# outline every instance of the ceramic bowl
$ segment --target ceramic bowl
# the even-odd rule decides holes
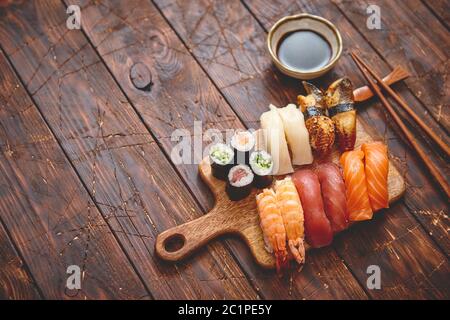
[[[337,28],[328,20],[318,16],[304,13],[285,17],[276,22],[272,27],[269,32],[267,40],[267,46],[271,57],[274,63],[280,71],[289,76],[299,79],[306,80],[316,78],[321,76],[330,70],[336,64],[342,53],[342,38]],[[324,37],[330,45],[332,53],[329,62],[323,67],[309,71],[303,71],[291,68],[280,61],[277,55],[278,42],[287,34],[298,30],[309,30],[317,33]]]

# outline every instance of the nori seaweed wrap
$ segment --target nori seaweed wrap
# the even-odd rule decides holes
[[[255,187],[261,189],[271,185],[273,180],[272,171],[273,167],[273,163],[271,155],[267,152],[263,150],[259,150],[251,153],[249,161],[250,162],[250,166],[254,174],[254,183]]]
[[[248,196],[252,189],[252,184],[254,176],[252,171],[249,166],[240,164],[242,165],[237,165],[231,168],[228,174],[228,176],[226,188],[226,192],[229,198],[234,201],[240,200]]]
[[[231,167],[233,166],[234,162],[234,153],[232,149],[228,145],[221,143],[217,143],[210,148],[209,154],[211,166],[212,175],[218,179],[223,180],[227,180],[227,176]]]

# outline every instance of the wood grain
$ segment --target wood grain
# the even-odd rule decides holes
[[[110,229],[80,182],[57,142],[10,66],[4,54],[0,50],[0,103],[0,140],[1,144],[0,163],[0,216],[43,294],[43,298],[49,299],[122,298],[137,298],[148,295],[138,276],[131,267],[128,259],[111,233]],[[66,289],[67,267],[71,265],[78,265],[82,271],[81,291]],[[23,297],[31,295],[32,291],[19,293]],[[19,286],[17,290],[28,290]],[[24,274],[18,271],[17,276]]]
[[[194,121],[202,121],[203,127],[199,130],[216,129],[225,134],[227,130],[244,127],[242,123],[179,39],[154,6],[148,1],[105,1],[98,7],[82,1],[84,18],[84,29],[124,91],[167,155],[178,142],[169,138],[175,129],[185,129],[191,138],[198,137],[200,133],[194,129]],[[308,267],[290,292],[289,285],[276,277],[270,272],[262,272],[255,264],[250,252],[241,241],[227,240],[233,253],[258,292],[263,297],[281,299],[285,298],[294,299],[306,297],[315,298],[355,298],[364,297],[363,291],[331,249],[321,257],[316,257],[317,268]],[[204,212],[208,211],[213,203],[212,195],[198,176],[197,164],[192,165],[180,163],[175,168],[198,200]],[[127,75],[131,67],[138,62],[143,64],[151,71],[153,84],[150,91],[137,90],[131,83]],[[201,154],[195,155],[197,162],[203,158]],[[317,273],[324,275],[330,280],[323,281],[325,276],[318,276]],[[203,146],[207,145],[210,141],[205,139]],[[300,285],[308,289],[299,291]],[[110,34],[114,29],[114,36]]]
[[[265,34],[254,19],[238,1],[195,1],[188,4],[172,1],[156,1],[160,9],[220,90],[241,119],[250,127],[257,127],[260,114],[267,109],[267,101],[281,106],[293,101],[300,91],[298,82],[283,76],[273,68],[265,48]],[[425,232],[421,229],[420,223],[433,235],[433,239],[444,248],[448,248],[449,241],[446,231],[446,216],[447,204],[433,189],[432,183],[421,168],[414,155],[389,126],[389,123],[380,108],[368,108],[368,104],[361,104],[359,112],[367,123],[376,130],[375,135],[384,135],[380,138],[388,144],[399,170],[409,183],[406,201],[408,208],[421,220],[419,225],[403,207],[395,207],[389,211],[391,215],[398,215],[418,227],[412,231],[419,237]],[[290,13],[307,12],[320,15],[333,21],[339,28],[348,46],[370,52],[371,48],[338,10],[330,9],[330,1],[307,2],[283,1],[245,1],[255,17],[268,17],[260,22],[266,30],[279,18]],[[323,87],[327,86],[334,80],[343,75],[350,75],[356,86],[365,84],[361,77],[354,73],[355,67],[351,58],[344,53],[336,68],[315,83]],[[365,229],[364,232],[351,231],[355,242],[354,252],[346,252],[345,259],[351,260],[359,253],[358,244],[364,241],[366,232],[371,232]],[[438,252],[428,258],[423,270],[410,270],[410,275],[435,269],[435,262],[442,258],[442,254]],[[361,257],[359,268],[363,265],[368,266],[376,252],[366,251]],[[419,250],[422,255],[428,256],[428,247],[435,244],[430,238],[426,243],[417,249],[411,245],[410,250]],[[406,273],[394,263],[395,270],[388,264],[382,266],[393,276]],[[380,74],[386,74],[389,70],[381,59],[373,62]],[[378,243],[390,242],[390,236],[379,232],[376,236]],[[405,96],[416,101],[405,86],[394,86]],[[438,131],[440,127],[430,118],[427,123]],[[377,297],[387,296],[388,293],[382,291],[371,293]],[[358,277],[359,281],[365,286],[366,277]],[[412,294],[417,290],[404,284]],[[438,225],[432,223],[435,219],[430,217],[435,216]],[[400,259],[411,259],[406,255]],[[341,243],[337,240],[335,248]]]
[[[230,201],[225,191],[225,182],[218,180],[212,176],[211,169],[208,158],[205,158],[199,166],[199,171],[202,178],[212,191],[215,197],[216,203],[212,210],[204,216],[198,219],[165,231],[158,236],[156,244],[156,251],[162,258],[172,261],[176,261],[185,257],[212,239],[222,234],[234,233],[242,237],[250,249],[258,264],[265,268],[275,268],[275,263],[273,255],[266,252],[256,207],[255,196],[259,191],[254,189],[251,195],[240,201]],[[405,193],[405,184],[402,177],[393,164],[390,162],[388,178],[388,188],[389,200],[391,204],[399,199]],[[364,143],[374,141],[367,133],[359,122],[357,128],[357,139],[354,148],[358,148]],[[176,251],[167,251],[165,244],[174,237],[180,237],[184,239],[184,245]],[[339,165],[340,151],[334,150],[328,159]]]
[[[405,81],[413,94],[422,104],[425,109],[421,112],[419,116],[427,117],[431,116],[442,125],[443,129],[447,131],[450,126],[450,100],[448,72],[450,65],[450,33],[435,17],[430,11],[420,0],[400,1],[379,0],[375,1],[361,0],[355,1],[333,0],[344,15],[348,17],[356,29],[372,46],[374,51],[378,53],[392,67],[401,62],[413,75]],[[379,6],[382,12],[382,28],[374,32],[366,27],[367,14],[365,10],[371,3]]]
[[[23,261],[15,249],[2,223],[0,223],[0,300],[10,300],[14,299],[17,300],[25,299],[30,300],[36,300],[41,299],[36,284],[29,275]]]
[[[440,21],[445,25],[447,29],[450,29],[450,4],[448,1],[444,0],[422,0],[423,4],[427,6],[433,13],[433,14],[437,16]]]
[[[154,254],[154,242],[157,232],[198,216],[200,211],[194,200],[129,103],[88,41],[81,30],[68,30],[65,26],[66,15],[64,5],[59,1],[47,1],[31,2],[26,1],[4,9],[0,23],[0,42],[36,103],[77,172],[97,206],[154,298],[189,299],[258,298],[256,294],[239,267],[220,242],[207,247],[195,260],[172,265],[159,261]],[[48,272],[47,268],[40,269],[50,277],[57,273]],[[106,264],[108,258],[97,265]],[[126,287],[134,288],[131,282]]]

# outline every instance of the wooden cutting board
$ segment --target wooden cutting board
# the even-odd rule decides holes
[[[256,189],[245,199],[238,201],[230,201],[225,191],[225,182],[217,179],[212,176],[208,158],[205,158],[199,165],[199,174],[214,194],[215,200],[215,205],[211,211],[197,219],[167,230],[158,235],[155,247],[157,255],[167,261],[177,261],[185,257],[217,236],[225,234],[238,234],[248,245],[258,264],[265,268],[275,268],[275,262],[274,257],[265,250],[262,232],[259,225],[259,219],[256,207],[255,195],[260,191]],[[390,160],[388,180],[388,190],[390,204],[402,196],[405,190],[405,184],[402,177]],[[356,148],[359,148],[362,143],[374,140],[367,132],[365,124],[358,120]],[[320,162],[331,161],[337,163],[340,155],[338,151],[334,150],[328,159],[324,159]],[[318,164],[314,163],[303,168],[311,168]]]

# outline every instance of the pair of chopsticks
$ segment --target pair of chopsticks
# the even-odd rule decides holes
[[[351,55],[356,64],[361,71],[373,90],[380,99],[383,105],[406,137],[408,141],[418,154],[423,161],[425,165],[446,194],[449,199],[450,197],[450,188],[444,177],[442,176],[437,168],[431,161],[427,154],[421,149],[420,145],[416,142],[415,138],[411,132],[403,122],[392,106],[386,98],[378,85],[381,85],[398,104],[402,107],[429,136],[447,155],[447,157],[450,156],[450,147],[433,132],[412,110],[401,97],[396,94],[389,86],[385,84],[379,76],[372,70],[368,66],[359,56],[352,52]],[[376,84],[370,75],[378,82]]]

